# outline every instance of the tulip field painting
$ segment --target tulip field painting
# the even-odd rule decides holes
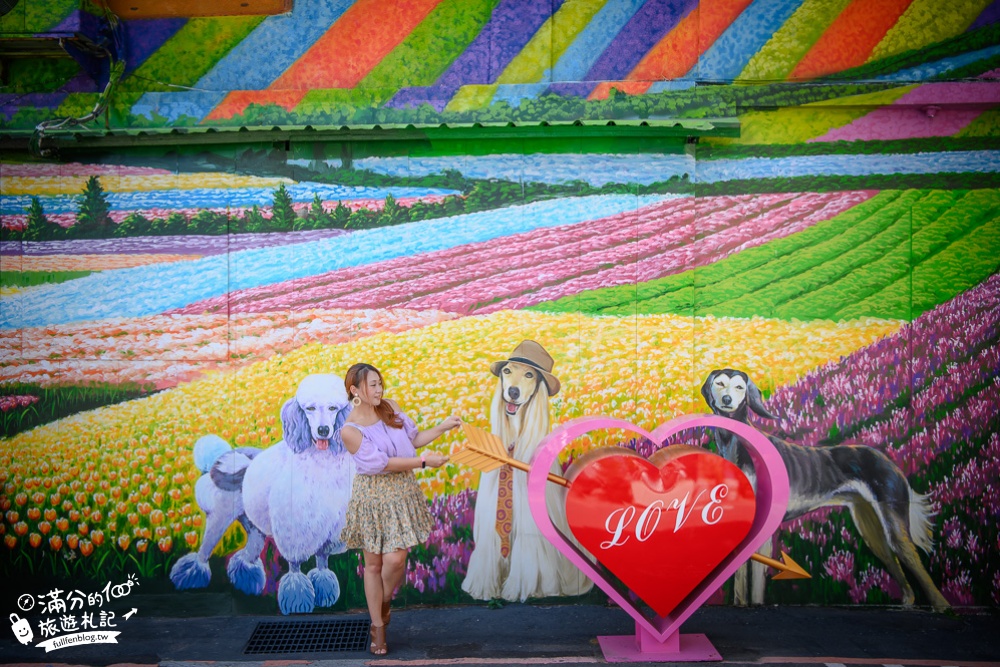
[[[761,139],[759,155],[749,155],[749,138],[648,153],[623,140],[618,151],[535,151],[528,140],[475,155],[458,150],[411,156],[371,147],[350,164],[318,157],[326,148],[272,149],[250,169],[239,168],[258,146],[170,156],[124,150],[85,161],[6,160],[0,164],[3,274],[0,288],[1,574],[33,583],[94,581],[132,570],[162,607],[218,612],[220,599],[240,610],[275,613],[278,581],[289,565],[272,537],[263,543],[263,588],[251,594],[233,587],[225,570],[248,536],[235,520],[208,558],[211,581],[182,587],[170,573],[207,538],[200,481],[205,436],[224,447],[265,449],[284,439],[281,407],[308,374],[342,375],[351,364],[365,360],[382,369],[391,396],[425,429],[451,414],[487,430],[496,378],[489,368],[527,338],[545,346],[562,389],[549,400],[553,426],[581,416],[612,415],[649,431],[670,417],[709,411],[699,389],[711,370],[730,368],[747,372],[776,420],[753,419],[757,428],[808,448],[850,443],[879,450],[902,470],[914,491],[931,498],[933,547],[920,558],[949,605],[1000,605],[1000,273],[1000,188],[997,150],[942,140],[932,150],[908,149],[896,138],[871,139],[886,125],[870,114],[837,127],[882,149],[853,154],[815,130],[839,111],[780,122],[790,137],[802,132],[831,147],[781,151]],[[767,583],[766,601],[801,604],[898,604],[902,589],[860,536],[847,509],[829,506],[784,524],[774,541],[813,575],[809,581]],[[416,473],[436,522],[428,542],[412,550],[400,598],[404,604],[483,603],[461,589],[472,550],[478,471],[453,463]],[[340,591],[335,611],[365,606],[356,551],[331,556]],[[599,431],[578,441],[561,457],[564,465],[594,445],[628,446],[647,456],[662,445]],[[756,140],[777,130],[756,113],[743,132]],[[781,64],[759,54],[746,66],[763,76]],[[455,430],[432,445],[449,454],[464,443]],[[693,431],[679,440],[712,449],[711,434]],[[567,602],[603,602],[597,590]],[[731,601],[728,585],[715,601]]]

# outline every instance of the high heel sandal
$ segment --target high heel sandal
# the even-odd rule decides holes
[[[384,626],[388,626],[390,622],[391,618],[391,601],[383,601],[381,609],[381,615]]]
[[[371,641],[369,650],[374,655],[387,655],[387,650],[385,626],[376,626],[372,625],[370,628]]]

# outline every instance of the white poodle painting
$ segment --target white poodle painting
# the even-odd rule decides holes
[[[353,460],[341,443],[339,432],[351,408],[342,380],[335,375],[319,374],[303,378],[294,397],[286,402],[281,411],[283,440],[263,450],[251,447],[234,448],[214,434],[199,438],[194,447],[195,465],[204,473],[195,485],[196,501],[206,515],[205,530],[199,551],[184,555],[171,569],[170,578],[177,589],[204,588],[211,579],[208,558],[231,524],[238,520],[247,533],[246,546],[231,556],[226,571],[235,588],[257,596],[265,589],[266,577],[261,555],[267,536],[271,536],[282,557],[289,562],[289,570],[278,582],[278,603],[282,614],[309,613],[316,607],[332,607],[340,597],[340,585],[328,562],[329,557],[347,550],[340,538],[355,472]],[[306,574],[301,571],[304,563],[315,555],[315,567]]]

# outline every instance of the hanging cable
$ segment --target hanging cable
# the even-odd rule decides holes
[[[86,124],[99,117],[107,108],[125,71],[126,62],[118,56],[124,52],[124,37],[120,34],[121,26],[118,17],[105,6],[104,11],[110,30],[112,45],[111,50],[103,44],[95,45],[88,49],[95,55],[108,58],[110,63],[108,81],[91,111],[84,116],[60,118],[43,121],[36,126],[29,143],[29,151],[34,155],[41,157],[51,157],[54,151],[41,145],[47,133]],[[59,43],[63,47],[63,39]]]

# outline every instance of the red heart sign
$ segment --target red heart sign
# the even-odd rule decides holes
[[[529,502],[533,518],[544,536],[636,621],[637,636],[665,646],[674,638],[682,638],[679,632],[681,626],[752,554],[780,526],[788,501],[788,475],[779,453],[767,437],[749,425],[716,415],[683,415],[666,421],[650,432],[624,420],[607,417],[581,417],[564,423],[556,428],[540,443],[532,460],[528,483]],[[722,429],[738,436],[745,442],[755,466],[756,484],[756,510],[750,532],[733,551],[668,614],[650,616],[644,605],[637,604],[639,598],[623,591],[619,583],[610,580],[608,569],[599,566],[555,526],[549,513],[547,494],[549,472],[561,452],[572,444],[575,439],[595,430],[623,429],[656,443],[664,442],[671,436],[682,431],[704,427]],[[697,660],[720,659],[706,649]]]
[[[752,485],[740,469],[728,461],[701,448],[677,445],[661,449],[649,459],[622,448],[600,448],[581,457],[566,473],[572,483],[566,497],[566,514],[570,529],[582,546],[660,616],[667,616],[745,539],[752,525],[756,507]]]

